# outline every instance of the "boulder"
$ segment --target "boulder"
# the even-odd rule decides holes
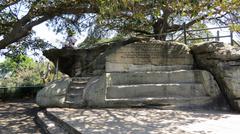
[[[238,47],[228,45],[221,42],[217,42],[213,41],[215,42],[206,42],[198,44],[191,46],[191,50],[194,56],[198,68],[205,69],[211,72],[214,76],[220,88],[226,97],[229,103],[234,110],[236,110],[240,111],[240,104],[239,106],[240,97],[240,48]]]
[[[48,84],[41,90],[37,93],[36,100],[37,104],[42,107],[65,107],[65,98],[68,87],[71,81],[71,79],[69,78],[64,78],[61,80],[54,81]]]

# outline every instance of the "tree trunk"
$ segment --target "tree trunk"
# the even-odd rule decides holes
[[[153,27],[154,38],[157,40],[160,40],[165,41],[166,39],[167,33],[166,35],[168,26],[167,22],[164,21],[164,19],[160,18],[157,20],[157,23],[156,21],[152,27]]]

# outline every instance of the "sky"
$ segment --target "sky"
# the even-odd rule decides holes
[[[55,47],[60,48],[62,47],[62,43],[65,42],[65,39],[63,34],[57,34],[50,28],[46,26],[46,23],[43,23],[39,25],[34,27],[33,29],[36,33],[36,36],[41,38],[42,39],[43,39],[53,44]],[[83,35],[77,35],[76,37],[77,41],[75,45],[81,43],[85,39],[87,34],[85,33],[81,34]]]

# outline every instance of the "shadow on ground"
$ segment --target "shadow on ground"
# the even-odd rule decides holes
[[[0,133],[2,134],[6,134],[25,133],[40,133],[34,121],[34,118],[38,110],[39,111],[40,110],[33,100],[13,100],[5,102],[0,102]]]
[[[107,133],[116,134],[120,133],[143,134],[157,134],[161,133],[166,134],[187,134],[191,133],[204,134],[211,132],[215,133],[215,130],[212,130],[213,126],[221,131],[227,127],[225,126],[232,126],[231,121],[224,125],[225,124],[219,126],[219,122],[224,123],[225,119],[230,119],[230,117],[238,119],[240,124],[240,115],[235,114],[222,111],[202,111],[198,110],[194,111],[167,110],[153,109],[140,108],[122,109],[62,109],[54,108],[52,109],[48,109],[48,111],[62,120],[66,122],[82,133],[100,133],[102,134]],[[207,121],[215,121],[210,128],[202,129],[194,129],[193,127],[189,127],[190,125],[209,122]],[[232,128],[230,127],[224,132],[227,132]]]

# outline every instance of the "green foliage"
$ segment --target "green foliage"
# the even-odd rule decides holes
[[[19,56],[12,58],[7,57],[5,61],[1,63],[0,64],[0,69],[1,67],[0,74],[0,85],[6,87],[23,86],[42,85],[53,80],[54,74],[54,68],[53,64],[45,62],[42,63],[33,61],[34,60],[24,55],[19,55]],[[61,78],[61,73],[59,75]]]
[[[100,9],[101,13],[98,19],[98,23],[109,26],[111,28],[116,28],[122,32],[126,32],[127,33],[132,32],[136,32],[144,34],[147,33],[151,33],[153,28],[153,24],[160,19],[163,19],[166,28],[165,32],[176,31],[180,29],[183,22],[189,23],[189,26],[192,26],[193,24],[201,22],[201,20],[214,20],[213,24],[217,22],[223,25],[227,25],[233,22],[240,22],[238,15],[239,15],[239,9],[240,3],[236,0],[227,1],[215,0],[214,1],[210,0],[201,1],[193,0],[177,1],[161,0],[157,1],[151,0],[147,1],[141,0],[118,0],[117,2],[114,0],[110,0],[104,1],[100,0]]]
[[[230,30],[233,31],[240,32],[240,24],[231,24],[230,26]]]
[[[6,76],[3,76],[2,86],[12,86],[18,84],[24,85],[41,84],[41,77],[39,77],[38,71],[36,67],[36,62],[35,62],[30,58],[26,56],[22,55],[18,55],[17,57],[13,58],[6,58],[6,60],[0,64],[1,71],[1,75],[2,74]]]
[[[88,38],[83,42],[79,44],[78,43],[78,48],[85,49],[96,47],[100,45],[102,45],[106,43],[112,42],[116,42],[121,40],[125,38],[127,36],[122,34],[118,34],[113,37],[111,38],[97,38],[91,37],[93,38]]]

